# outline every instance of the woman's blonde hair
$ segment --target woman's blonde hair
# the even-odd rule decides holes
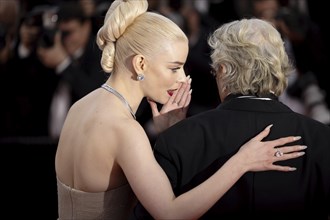
[[[101,64],[104,71],[109,72],[115,71],[120,65],[125,65],[125,60],[133,55],[141,54],[147,57],[151,57],[155,56],[157,52],[164,48],[165,44],[178,40],[187,40],[187,38],[183,31],[171,20],[159,14],[151,12],[147,12],[148,6],[147,0],[116,0],[111,5],[105,16],[104,24],[97,33],[97,43],[102,52]]]
[[[223,81],[224,87],[221,89],[233,94],[241,94],[245,95],[252,94],[259,96],[267,94],[271,91],[277,96],[281,94],[287,86],[287,77],[293,69],[284,47],[284,43],[279,32],[269,23],[259,19],[252,18],[250,19],[243,19],[238,21],[234,21],[223,25],[214,32],[210,37],[208,42],[212,50],[211,56],[213,69],[218,72],[220,65],[224,65],[226,71],[219,75]]]

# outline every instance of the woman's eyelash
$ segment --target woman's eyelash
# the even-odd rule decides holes
[[[180,69],[182,67],[179,67],[175,68],[170,69],[174,72]]]

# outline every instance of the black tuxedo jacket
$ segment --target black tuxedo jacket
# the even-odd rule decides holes
[[[291,172],[268,171],[264,172],[247,172],[201,219],[235,219],[239,217],[258,219],[326,219],[330,212],[330,127],[302,115],[296,113],[283,104],[276,100],[266,100],[251,98],[242,98],[236,97],[225,101],[215,109],[191,117],[174,125],[159,136],[154,147],[155,157],[166,173],[171,182],[174,191],[177,196],[187,191],[200,183],[211,175],[231,156],[238,151],[242,145],[270,124],[274,125],[265,140],[271,140],[281,137],[295,135],[299,135],[303,138],[293,144],[307,145],[306,154],[302,157],[286,161],[278,162],[278,164],[296,167],[297,171]],[[147,215],[141,204],[138,204],[133,213],[134,218],[147,219]]]

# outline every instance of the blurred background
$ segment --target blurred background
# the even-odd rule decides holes
[[[95,42],[96,34],[112,1],[105,0],[0,0],[0,94],[2,103],[0,109],[0,146],[3,153],[2,167],[4,175],[2,183],[5,190],[5,205],[3,210],[11,217],[30,217],[36,219],[57,219],[57,198],[54,159],[58,138],[68,109],[76,101],[102,84],[108,76],[102,70],[99,62],[101,54]],[[330,93],[327,79],[330,43],[325,19],[328,12],[325,1],[307,0],[149,0],[149,10],[165,15],[179,25],[188,36],[190,49],[185,67],[186,74],[191,75],[193,92],[191,104],[188,113],[188,117],[213,108],[220,104],[216,83],[210,72],[210,53],[207,43],[207,37],[222,23],[246,17],[255,17],[271,21],[282,35],[288,54],[296,67],[289,79],[289,86],[279,100],[296,111],[330,126]],[[145,99],[138,108],[137,119],[145,129],[153,145],[156,136],[151,123],[151,112]]]

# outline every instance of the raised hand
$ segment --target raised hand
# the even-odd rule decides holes
[[[161,132],[171,126],[185,118],[186,118],[187,111],[191,100],[191,83],[192,79],[188,75],[185,81],[181,83],[179,89],[173,93],[173,94],[169,99],[162,107],[160,111],[158,111],[157,105],[154,101],[147,99],[151,107],[153,116],[153,120],[155,128],[158,133]]]

